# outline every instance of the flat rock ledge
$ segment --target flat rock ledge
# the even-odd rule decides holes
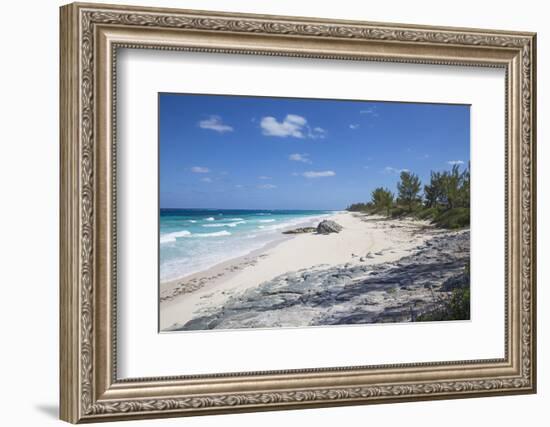
[[[317,231],[317,228],[313,227],[302,227],[298,228],[285,231],[282,232],[282,234],[296,234],[313,233]]]
[[[393,262],[370,265],[361,264],[357,265],[349,264],[334,266],[321,265],[308,269],[286,273],[245,292],[233,294],[223,306],[205,307],[196,312],[193,319],[183,325],[175,324],[171,330],[191,330],[290,327],[415,321],[418,316],[438,308],[447,299],[454,288],[469,286],[469,280],[464,275],[464,268],[469,258],[470,231],[466,231],[450,232],[432,238],[414,250],[410,255]]]

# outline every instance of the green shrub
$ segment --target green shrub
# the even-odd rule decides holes
[[[413,214],[419,219],[423,219],[421,220],[428,219],[432,220],[441,212],[436,207],[432,207],[430,208],[423,208],[418,210]]]
[[[466,227],[470,225],[470,208],[454,208],[442,212],[435,217],[433,221],[437,226],[443,228],[454,229]]]
[[[372,206],[368,203],[354,203],[352,204],[346,208],[347,211],[356,212],[361,212],[368,211]]]
[[[458,320],[470,320],[470,290],[468,286],[467,288],[458,288],[452,291],[450,300],[444,304],[444,306],[431,312],[420,315],[416,318],[416,321],[435,321]]]
[[[467,288],[458,288],[453,291],[449,305],[449,309],[451,314],[452,320],[470,320],[470,291],[469,287]]]
[[[392,218],[396,218],[405,215],[407,212],[407,210],[403,208],[399,207],[395,207],[390,210],[390,215]]]

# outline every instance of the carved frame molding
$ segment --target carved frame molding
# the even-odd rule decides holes
[[[535,199],[535,34],[525,33],[296,18],[85,4],[73,4],[61,7],[61,298],[61,419],[76,422],[351,404],[356,404],[534,392],[536,383],[535,296]],[[116,187],[113,176],[116,172],[115,136],[116,132],[116,50],[121,47],[308,57],[337,59],[505,67],[507,74],[507,177],[507,258],[506,357],[502,360],[433,363],[392,366],[321,369],[166,378],[150,378],[122,381],[116,379],[116,256]],[[284,386],[289,379],[299,386]],[[266,387],[265,378],[273,379]]]

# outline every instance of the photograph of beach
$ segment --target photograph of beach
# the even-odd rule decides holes
[[[163,332],[358,325],[380,323],[470,320],[470,109],[468,105],[160,93],[159,98],[159,331]]]

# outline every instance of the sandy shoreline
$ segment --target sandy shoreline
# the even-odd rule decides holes
[[[211,286],[215,283],[221,280],[227,280],[230,276],[235,274],[242,269],[256,264],[257,259],[265,257],[265,252],[275,247],[286,240],[296,237],[296,235],[283,234],[283,231],[290,230],[296,228],[295,226],[289,226],[286,228],[281,229],[277,239],[266,244],[244,255],[234,257],[216,264],[204,270],[196,272],[174,279],[160,282],[160,301],[163,302],[171,299],[176,295],[194,292],[207,284]],[[303,227],[316,226],[320,221],[316,220],[299,225]]]
[[[281,235],[281,239],[271,243],[247,255],[221,263],[205,271],[194,274],[187,277],[162,283],[160,287],[160,330],[166,330],[180,326],[191,320],[199,312],[212,307],[221,307],[230,298],[246,291],[287,272],[319,269],[344,264],[350,267],[357,265],[372,265],[397,261],[438,233],[426,222],[406,219],[398,220],[389,220],[381,217],[345,212],[328,217],[344,227],[341,232],[327,235],[311,234]]]

